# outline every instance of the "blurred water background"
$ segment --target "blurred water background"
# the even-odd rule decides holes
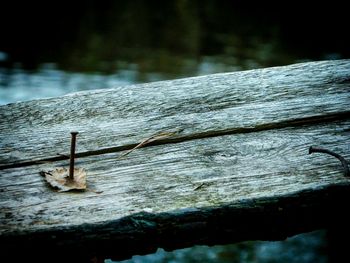
[[[348,34],[347,8],[339,1],[322,3],[318,1],[305,3],[301,1],[284,1],[280,2],[256,1],[175,0],[161,1],[150,0],[114,1],[110,0],[60,1],[18,1],[14,0],[1,3],[0,28],[0,104],[57,96],[78,91],[116,87],[130,84],[224,72],[243,70],[317,60],[350,58],[350,52]],[[329,262],[329,247],[326,229],[311,233],[303,234],[281,242],[245,242],[233,245],[208,247],[195,247],[169,252],[160,249],[154,254],[141,257],[137,255],[127,262]]]

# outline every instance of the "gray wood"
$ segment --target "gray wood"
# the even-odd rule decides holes
[[[318,154],[308,155],[308,146],[313,145],[327,145],[327,148],[334,149],[346,158],[350,157],[349,133],[346,129],[350,129],[350,120],[301,128],[290,128],[253,133],[222,136],[173,144],[142,148],[117,161],[117,154],[108,154],[84,158],[75,165],[87,169],[89,187],[104,192],[99,195],[91,191],[80,193],[59,193],[49,190],[39,172],[57,167],[68,166],[68,162],[58,162],[54,164],[35,165],[21,169],[15,168],[3,170],[0,185],[1,191],[0,196],[2,211],[8,214],[1,219],[1,233],[34,229],[50,228],[53,226],[78,225],[83,222],[95,223],[119,219],[140,212],[161,213],[182,209],[215,206],[231,203],[238,200],[287,194],[305,189],[322,187],[332,183],[349,183],[349,179],[344,177],[342,167],[338,160],[330,156]]]
[[[99,254],[121,258],[154,251],[158,247],[172,249],[201,244],[217,244],[256,239],[271,240],[283,239],[291,235],[320,228],[348,218],[342,213],[350,196],[350,179],[344,177],[341,163],[333,157],[321,154],[307,155],[310,145],[326,147],[350,159],[349,133],[350,129],[349,98],[350,60],[298,64],[290,66],[223,74],[125,87],[109,90],[74,94],[63,97],[8,105],[0,108],[1,164],[0,177],[0,241],[9,254],[14,253],[19,247],[29,253],[35,253],[37,247],[44,247],[52,254],[57,247],[68,253],[74,251],[78,256]],[[82,153],[75,166],[87,169],[89,191],[83,192],[57,193],[47,186],[39,171],[68,165],[68,160],[55,160],[38,164],[27,160],[47,160],[60,152],[69,153],[69,130],[83,131],[78,138],[78,149]],[[157,143],[136,150],[123,158],[118,159],[126,150],[147,137],[163,131],[179,131],[176,135]],[[334,215],[334,220],[329,218],[329,214]]]
[[[349,179],[344,177],[340,162],[332,157],[321,155],[308,155],[308,145],[323,145],[336,150],[346,158],[350,159],[348,139],[350,120],[303,128],[291,128],[236,135],[230,135],[190,141],[168,145],[165,150],[163,145],[139,149],[121,160],[116,161],[117,153],[84,158],[76,164],[80,167],[84,167],[88,172],[89,187],[104,193],[98,194],[91,191],[80,193],[57,193],[48,188],[37,172],[57,166],[66,166],[67,162],[51,164],[35,165],[21,169],[16,168],[3,170],[0,188],[1,220],[0,232],[3,243],[10,244],[14,236],[23,238],[24,246],[28,246],[28,239],[39,248],[48,243],[69,244],[74,240],[79,240],[80,244],[87,243],[81,253],[86,253],[86,246],[100,249],[106,254],[106,245],[101,245],[106,238],[113,240],[109,246],[117,250],[117,255],[127,257],[137,253],[151,252],[157,247],[164,247],[170,249],[196,244],[216,244],[251,239],[280,239],[290,235],[327,226],[328,221],[324,221],[333,207],[341,203],[339,199],[332,196],[329,186],[347,187],[336,189],[337,194],[340,190],[342,200],[349,200]],[[257,228],[245,223],[253,218],[259,222],[267,215],[271,216],[266,207],[271,206],[284,217],[291,216],[296,217],[295,222],[283,221],[283,228],[271,224],[264,225],[257,233]],[[139,236],[146,243],[149,250],[144,251],[145,245],[130,241],[129,254],[124,254],[123,243],[130,238]],[[210,216],[227,223],[210,228],[207,224],[211,221]],[[238,235],[227,235],[232,231],[237,231],[236,227],[244,231]],[[243,219],[232,218],[231,213],[238,213]],[[176,236],[177,231],[183,231],[185,236]],[[220,236],[211,237],[213,229]],[[19,242],[16,238],[14,244],[17,249]],[[149,230],[154,236],[149,240]],[[174,244],[166,239],[176,239]],[[310,216],[303,219],[303,212]],[[225,221],[231,218],[233,225]],[[279,221],[272,217],[271,222]],[[306,220],[312,218],[312,224]],[[52,240],[51,236],[60,237]],[[310,209],[305,212],[302,207]],[[198,234],[191,236],[193,231]],[[314,208],[320,206],[320,210]]]
[[[101,90],[77,93],[58,98],[48,99],[12,104],[0,107],[0,166],[22,163],[31,160],[37,160],[57,157],[57,153],[69,155],[70,131],[77,130],[81,133],[78,139],[78,152],[95,154],[95,150],[119,151],[159,132],[166,131],[180,131],[179,136],[190,137],[195,135],[229,131],[233,129],[261,127],[268,124],[316,116],[337,113],[344,111],[348,113],[350,97],[349,89],[350,69],[350,60],[341,60],[298,64],[289,66],[210,75],[206,76],[123,87],[109,90]]]

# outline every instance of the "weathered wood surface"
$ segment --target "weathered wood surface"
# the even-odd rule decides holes
[[[151,252],[160,247],[171,249],[200,244],[217,244],[252,239],[280,239],[290,235],[323,227],[335,222],[326,215],[331,213],[345,219],[342,201],[350,197],[350,178],[344,178],[340,162],[332,157],[319,154],[308,155],[308,146],[322,146],[335,151],[350,160],[350,59],[299,64],[289,66],[222,74],[124,87],[108,90],[78,93],[62,97],[7,105],[0,108],[0,236],[1,243],[6,242],[9,249],[20,246],[60,245],[66,249],[68,244],[80,254],[89,249],[89,253],[98,253],[123,258],[134,254]],[[58,155],[69,153],[69,134],[71,130],[79,130],[77,166],[87,168],[89,188],[104,192],[98,195],[92,191],[77,193],[57,193],[47,186],[38,171],[68,165],[66,158]],[[163,131],[175,131],[175,135],[135,151],[121,159],[117,157],[144,139]]]
[[[234,130],[263,127],[268,124],[310,117],[349,111],[349,62],[345,60],[333,62],[321,62],[314,64],[299,64],[285,67],[219,74],[200,77],[123,87],[117,89],[78,93],[59,98],[27,102],[2,106],[0,112],[2,145],[0,155],[0,165],[7,165],[57,156],[57,152],[69,154],[69,141],[66,131],[75,130],[82,132],[79,141],[79,151],[94,154],[96,150],[117,151],[161,131],[181,131],[179,135],[190,137],[222,132],[230,133]]]

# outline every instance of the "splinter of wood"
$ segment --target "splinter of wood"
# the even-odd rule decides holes
[[[350,177],[350,173],[348,165],[348,163],[345,158],[338,154],[334,152],[327,149],[312,147],[314,146],[310,146],[309,150],[309,154],[311,154],[315,152],[324,153],[331,155],[335,157],[340,160],[344,169],[344,176],[349,177]]]
[[[71,142],[70,159],[69,177],[70,180],[74,180],[74,167],[75,151],[76,141],[76,137],[78,133],[79,132],[71,132]]]

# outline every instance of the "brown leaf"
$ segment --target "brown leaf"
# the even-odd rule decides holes
[[[86,171],[82,168],[75,168],[74,171],[74,178],[72,181],[69,177],[69,170],[65,168],[58,168],[52,171],[41,171],[40,174],[45,177],[46,181],[53,187],[58,189],[59,192],[63,192],[73,190],[85,190],[87,186],[86,185]]]

